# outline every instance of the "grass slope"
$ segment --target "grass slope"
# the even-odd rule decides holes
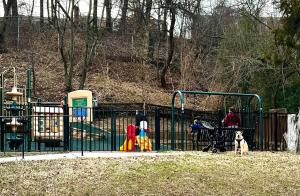
[[[11,194],[24,195],[30,194],[39,195],[62,195],[150,195],[251,195],[300,195],[300,156],[284,153],[256,152],[244,157],[239,157],[230,152],[223,154],[216,154],[192,152],[188,152],[183,154],[174,153],[174,156],[158,157],[147,157],[115,159],[109,158],[103,159],[79,159],[47,161],[26,162],[8,163],[0,165],[1,180],[0,183],[0,195],[13,195]]]

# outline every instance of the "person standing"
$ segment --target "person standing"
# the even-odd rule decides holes
[[[234,113],[236,112],[235,111],[234,107],[230,107],[229,109],[229,113],[225,116],[224,121],[224,127],[233,128],[237,128],[241,125],[240,123],[240,119],[238,115]]]

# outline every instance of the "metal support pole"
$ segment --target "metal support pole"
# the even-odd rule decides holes
[[[28,118],[27,130],[29,134],[28,135],[28,151],[31,151],[31,143],[32,137],[31,139],[32,123],[32,111],[31,94],[31,78],[32,76],[31,71],[29,68],[27,71],[27,89],[26,87],[27,93],[27,114]]]
[[[0,117],[0,130],[1,128],[0,137],[0,145],[1,143],[0,150],[2,152],[4,152],[4,140],[5,142],[4,137],[4,128],[5,126],[3,121],[3,117]]]
[[[27,72],[27,101],[31,103],[31,80],[32,74],[30,69],[28,69]]]
[[[178,93],[180,96],[181,112],[183,115],[184,111],[184,95],[180,92],[182,91],[176,91],[173,95],[172,101],[172,105],[171,122],[171,150],[175,150],[175,117],[174,113],[175,107],[175,98]]]
[[[112,132],[111,139],[111,151],[116,151],[116,114],[113,110],[111,113],[112,120],[111,121],[111,128]]]
[[[262,101],[260,97],[258,95],[259,113],[259,125],[260,139],[259,146],[260,144],[260,149],[261,151],[265,150],[263,148],[264,143],[263,142],[264,133],[263,132],[264,129],[263,128],[264,124],[263,126],[263,118],[262,105]]]
[[[68,104],[67,100],[68,102],[68,98],[66,95],[63,107],[63,120],[64,132],[63,136],[64,140],[64,151],[68,151],[69,149],[69,141],[70,143],[69,136],[70,135],[69,132],[70,129],[69,124],[70,126],[69,119],[69,111]]]
[[[25,131],[26,129],[24,125],[23,128],[23,138],[22,151],[22,158],[24,161],[25,147]],[[25,123],[25,122],[26,121],[22,122]]]
[[[3,124],[2,120],[3,114],[4,98],[4,77],[2,73],[0,76],[0,118],[1,116],[0,120],[0,124],[1,128],[0,126],[1,131],[0,134],[0,148],[3,153],[4,149],[4,126],[1,124]]]
[[[83,117],[81,114],[81,156],[85,155],[83,153],[84,150],[83,147],[83,138],[84,140],[83,135]],[[82,110],[82,108],[80,109]],[[81,112],[82,115],[82,111]]]
[[[180,119],[181,131],[181,150],[184,151],[184,142],[185,138],[184,131],[184,110],[182,110],[180,115]]]
[[[91,120],[92,115],[93,115],[93,119],[95,119],[93,114],[92,114],[94,110],[93,108],[87,108],[87,112],[90,114],[89,119],[87,119],[88,122],[86,123],[90,124],[89,129],[89,135],[90,133],[89,142],[89,151],[92,152],[92,139],[91,134],[92,136],[92,126],[91,126],[93,122]]]
[[[3,110],[4,98],[4,77],[2,73],[0,76],[0,116],[4,115],[3,114]]]
[[[156,109],[155,112],[155,150],[158,151],[160,150],[160,109]]]
[[[275,119],[275,126],[274,141],[275,142],[274,147],[275,149],[273,150],[277,151],[278,149],[278,136],[277,138],[278,132],[278,113],[276,112],[274,113]]]

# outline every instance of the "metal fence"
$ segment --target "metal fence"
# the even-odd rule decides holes
[[[254,150],[259,149],[260,136],[258,132],[257,113],[239,113],[241,120],[241,127],[237,129],[222,127],[220,121],[223,117],[220,112],[209,112],[186,110],[183,114],[180,109],[175,111],[175,131],[171,133],[171,108],[152,105],[145,106],[137,104],[126,107],[119,105],[114,106],[110,105],[93,108],[86,108],[84,113],[90,113],[89,118],[72,114],[73,108],[57,106],[41,106],[33,105],[31,109],[31,115],[10,116],[0,117],[1,121],[1,137],[0,144],[2,152],[13,151],[23,151],[25,152],[36,151],[120,151],[126,144],[126,140],[129,136],[127,132],[127,127],[131,124],[135,126],[137,122],[136,110],[146,114],[149,129],[145,134],[147,138],[148,146],[150,145],[152,150],[160,151],[163,150],[201,150],[210,144],[210,133],[209,129],[202,129],[196,134],[192,132],[191,125],[196,117],[208,122],[212,126],[214,131],[221,130],[225,137],[225,145],[227,150],[232,150],[234,145],[235,130],[244,130],[245,138],[249,144],[250,148]],[[286,145],[283,137],[283,133],[287,131],[287,114],[269,113],[264,113],[264,127],[263,144],[264,150],[286,150]],[[135,150],[139,151],[141,150],[138,146]]]

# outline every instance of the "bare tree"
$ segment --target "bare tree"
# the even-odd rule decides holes
[[[164,0],[164,3],[164,4],[162,3],[160,4],[164,7],[163,12],[163,17],[162,28],[163,36],[163,40],[166,40],[168,30],[167,27],[167,19],[168,11],[168,7],[166,3],[168,0]],[[163,0],[160,0],[162,1],[163,1]]]
[[[168,47],[168,53],[166,61],[163,68],[161,72],[161,78],[160,76],[161,82],[161,86],[165,88],[167,86],[166,79],[166,74],[169,68],[170,68],[171,62],[173,58],[174,50],[174,33],[176,18],[176,10],[175,5],[174,5],[172,0],[166,0],[167,7],[169,8],[170,14],[170,26],[169,30]]]
[[[123,0],[122,8],[121,19],[120,30],[123,34],[126,30],[127,17],[128,5],[128,0]]]
[[[112,32],[112,15],[111,17],[112,4],[111,0],[104,0],[104,5],[106,8],[106,30],[110,32]]]
[[[5,34],[7,26],[8,18],[11,15],[14,27],[17,28],[17,23],[18,11],[17,0],[3,0],[4,14],[3,21],[0,25],[0,53],[6,52],[5,41]]]
[[[85,37],[85,42],[84,61],[81,72],[80,85],[79,89],[83,89],[85,85],[86,78],[88,69],[92,64],[92,61],[95,54],[95,51],[98,40],[98,30],[96,25],[95,27],[95,23],[93,26],[90,25],[91,15],[92,0],[90,0],[89,2],[89,9],[86,22]],[[95,11],[93,14],[93,21],[95,18]]]
[[[93,24],[94,28],[97,28],[98,16],[97,12],[98,4],[98,0],[93,0]],[[91,8],[91,5],[90,6]]]
[[[145,14],[144,12],[141,12],[142,16],[142,24],[141,28],[142,34],[142,58],[145,60],[149,58],[149,57],[151,58],[152,57],[148,55],[152,53],[149,53],[150,45],[150,25],[150,21],[152,6],[152,0],[146,0],[145,10]]]
[[[58,0],[54,0],[56,5],[53,6],[54,10],[54,15],[55,27],[57,31],[59,38],[59,50],[64,66],[64,78],[65,88],[66,92],[70,92],[73,88],[72,83],[74,72],[75,61],[74,52],[74,42],[75,34],[74,36],[75,27],[73,13],[74,13],[73,8],[74,10],[74,0],[71,0],[69,6],[71,10],[71,11],[66,10],[61,4]],[[62,10],[62,13],[63,11],[65,17],[62,19],[58,20],[59,17],[57,8]],[[70,35],[70,39],[69,44],[67,44],[67,31]],[[70,26],[70,28],[68,28],[68,23]],[[71,15],[68,14],[71,13]]]
[[[51,21],[50,8],[49,0],[46,0],[47,12],[48,23],[50,24]],[[52,0],[51,1],[52,3]],[[52,4],[51,3],[51,5],[52,5]]]
[[[61,10],[64,15],[62,18],[58,18],[58,10],[55,11],[55,27],[59,36],[59,49],[62,60],[64,67],[64,77],[65,89],[67,93],[73,90],[74,69],[77,64],[81,72],[79,80],[80,83],[79,88],[82,89],[84,88],[87,75],[88,68],[91,66],[93,58],[95,54],[95,50],[98,40],[98,30],[97,26],[94,26],[94,10],[92,11],[93,4],[92,0],[89,0],[89,9],[87,17],[84,25],[76,25],[75,20],[75,13],[74,11],[76,6],[73,0],[70,1],[66,8],[57,0],[55,0],[56,6],[53,6]],[[74,37],[80,37],[84,37],[84,46],[81,41],[77,42]],[[74,55],[77,54],[83,54],[81,55]]]
[[[18,4],[17,0],[12,0],[12,5],[11,10],[12,8],[11,12],[12,10],[12,17],[17,17],[18,15]]]
[[[44,0],[40,0],[40,25],[42,26],[44,22]]]

